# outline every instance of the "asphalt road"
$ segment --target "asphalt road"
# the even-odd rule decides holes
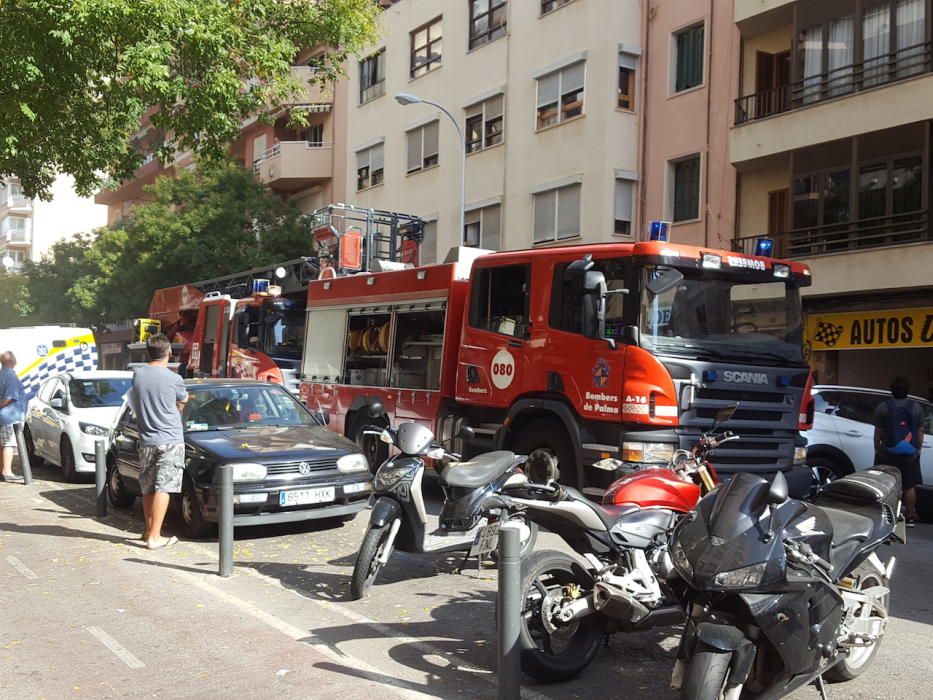
[[[473,559],[459,575],[460,557],[433,557],[395,553],[369,596],[360,601],[348,601],[349,579],[368,516],[365,511],[350,524],[305,523],[236,530],[235,576],[225,580],[216,577],[216,542],[184,543],[157,556],[144,550],[110,554],[122,565],[130,561],[134,575],[143,576],[154,567],[169,570],[203,594],[224,604],[231,615],[257,620],[274,631],[274,645],[284,660],[295,653],[295,645],[309,645],[342,661],[316,664],[333,675],[375,682],[409,697],[495,698],[495,570],[478,570]],[[829,687],[830,698],[929,698],[933,684],[933,589],[933,526],[921,525],[909,532],[910,544],[883,550],[882,555],[898,557],[893,579],[892,619],[883,645],[872,668],[858,680]],[[592,664],[575,682],[546,686],[524,680],[524,697],[563,700],[574,698],[675,698],[668,685],[678,630],[673,627],[641,635],[614,635]],[[62,484],[54,468],[37,469],[36,497],[29,499],[32,508],[48,510],[48,518],[70,518],[71,527],[92,515],[92,484]],[[141,513],[137,504],[135,511],[112,514],[104,524],[93,523],[102,532],[139,533]],[[257,674],[254,697],[317,697],[309,688],[298,694],[294,686],[271,686]],[[122,686],[127,694],[149,694],[149,686],[132,687],[132,677]],[[553,535],[542,535],[538,547],[560,547]],[[793,698],[819,698],[813,687],[798,691]],[[181,645],[191,632],[181,620],[177,630]]]

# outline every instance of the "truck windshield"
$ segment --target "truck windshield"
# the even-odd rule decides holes
[[[753,364],[803,364],[801,303],[798,289],[792,281],[750,281],[721,271],[677,269],[660,266],[647,269],[641,298],[640,325],[642,346],[658,354],[696,357]],[[651,280],[676,279],[678,271],[684,276],[675,285],[650,284]]]
[[[301,358],[301,345],[304,333],[305,315],[304,310],[298,309],[277,310],[274,316],[268,317],[268,321],[265,346],[265,352],[271,356],[297,359]]]

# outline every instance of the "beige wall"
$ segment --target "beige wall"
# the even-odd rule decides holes
[[[795,0],[735,0],[734,5],[734,18],[736,23],[740,23],[777,9],[792,5]]]
[[[738,189],[739,200],[736,227],[736,239],[766,234],[768,230],[768,193],[777,190],[789,188],[791,182],[790,159],[788,154],[783,154],[764,163],[753,171],[741,174]]]
[[[769,31],[749,38],[743,42],[742,53],[742,65],[741,88],[740,92],[742,96],[753,95],[756,91],[756,69],[757,55],[759,51],[771,54],[775,54],[785,51],[790,51],[793,37],[793,31],[791,25],[785,25]]]
[[[645,183],[642,229],[650,219],[671,219],[673,182],[670,161],[692,154],[701,153],[700,215],[698,220],[674,224],[671,235],[675,242],[728,249],[734,230],[735,195],[735,172],[728,160],[729,130],[733,120],[733,105],[736,94],[740,46],[738,31],[734,25],[731,0],[648,0],[649,14],[646,59],[650,68],[647,78],[647,110],[645,114],[645,164],[642,169]],[[701,21],[705,22],[706,60],[703,85],[678,93],[673,92],[674,32]]]
[[[532,246],[532,190],[552,182],[577,178],[582,181],[582,240],[593,242],[612,239],[615,171],[637,171],[638,116],[615,109],[619,44],[639,51],[640,3],[636,0],[601,2],[578,0],[539,18],[540,3],[527,1],[508,2],[508,36],[468,51],[468,3],[403,0],[386,9],[382,17],[383,45],[386,49],[386,95],[359,106],[359,67],[350,66],[347,196],[353,204],[437,217],[438,258],[459,241],[460,149],[451,121],[429,105],[400,106],[392,96],[405,91],[443,104],[463,128],[465,108],[473,98],[505,86],[504,143],[467,156],[466,206],[501,200],[503,208],[501,236],[502,248],[526,248]],[[583,117],[536,132],[536,71],[584,52],[587,57]],[[410,32],[443,12],[443,67],[409,81]],[[406,130],[439,116],[439,166],[406,176]],[[384,136],[385,184],[356,193],[356,149]]]
[[[905,245],[856,252],[827,255],[802,260],[811,266],[814,281],[811,287],[804,289],[804,294],[808,296],[858,293],[871,290],[905,290],[928,287],[933,281],[933,243]]]

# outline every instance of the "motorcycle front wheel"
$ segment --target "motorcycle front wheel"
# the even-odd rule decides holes
[[[351,600],[358,600],[365,595],[374,582],[383,565],[380,560],[388,543],[389,536],[392,528],[392,523],[388,523],[384,526],[376,528],[370,527],[364,536],[354,568],[351,580],[350,593]]]
[[[555,551],[543,550],[532,554],[522,561],[522,624],[520,637],[522,670],[537,680],[548,683],[565,681],[574,678],[590,664],[598,651],[602,636],[602,621],[597,613],[564,623],[555,619],[553,613],[560,599],[572,591],[574,595],[584,596],[590,593],[590,582],[580,580],[579,567],[571,557]]]
[[[693,655],[689,658],[686,672],[680,695],[681,700],[720,700],[723,695],[732,656],[731,652],[724,652],[708,646],[699,640]]]

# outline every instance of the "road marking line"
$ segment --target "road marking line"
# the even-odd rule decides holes
[[[102,629],[97,626],[89,626],[86,629],[115,655],[126,664],[129,668],[134,669],[142,668],[146,665],[142,662]]]
[[[287,622],[247,601],[220,589],[205,581],[199,575],[187,572],[178,573],[188,579],[196,586],[218,599],[243,611],[276,630],[295,640],[303,643],[322,655],[343,666],[351,665],[367,680],[378,685],[380,692],[384,692],[389,682],[385,680],[388,674],[355,657],[337,651],[327,644],[308,641],[308,637],[313,635],[313,631],[304,630]],[[390,689],[393,693],[407,700],[423,700],[429,698],[434,699],[438,696],[423,693],[415,689],[406,687],[411,683],[397,677],[396,682],[405,686],[395,685]]]
[[[17,558],[13,556],[7,556],[6,559],[8,563],[16,569],[26,578],[30,580],[35,580],[40,577]]]

